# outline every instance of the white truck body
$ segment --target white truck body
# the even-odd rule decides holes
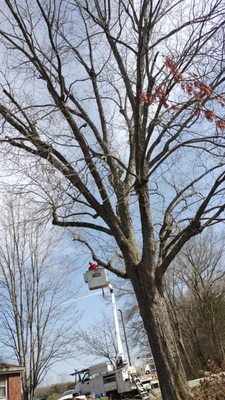
[[[83,376],[75,385],[75,392],[79,395],[87,395],[91,393],[93,396],[98,397],[110,396],[111,397],[119,397],[119,395],[131,393],[135,391],[136,387],[132,380],[132,374],[136,374],[136,370],[134,366],[123,365],[119,368],[114,369],[113,366],[108,363],[102,363],[93,366],[87,369]],[[140,379],[147,390],[151,388],[151,374],[144,374]]]

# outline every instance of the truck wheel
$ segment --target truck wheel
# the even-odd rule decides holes
[[[110,399],[108,400],[120,400],[121,398],[121,397],[118,393],[117,391],[113,391],[109,392],[106,392],[106,396]]]

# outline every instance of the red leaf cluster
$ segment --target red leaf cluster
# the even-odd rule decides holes
[[[157,87],[156,85],[155,92],[154,91],[153,95],[147,95],[146,93],[142,92],[139,94],[139,98],[142,103],[149,105],[157,101],[166,108],[170,107],[169,106],[167,102],[167,99],[168,97],[162,85],[158,85]]]
[[[165,59],[165,63],[166,67],[170,69],[170,70],[174,76],[174,81],[177,82],[178,82],[183,79],[183,75],[179,70],[177,66],[173,60],[168,56]]]
[[[194,86],[198,88],[200,93],[204,95],[209,96],[211,95],[213,91],[211,86],[207,84],[204,84],[198,81],[194,81]]]
[[[189,95],[193,95],[193,83],[191,82],[181,82],[181,85],[180,85],[183,91]]]
[[[148,105],[153,103],[155,99],[154,96],[148,95],[146,93],[142,92],[139,94],[139,98],[142,103],[147,104],[148,104]]]
[[[221,130],[225,130],[225,120],[219,119],[221,120],[217,119],[215,123],[217,128]]]
[[[158,98],[160,104],[164,106],[166,108],[170,107],[169,106],[167,102],[167,100],[168,96],[167,96],[165,91],[162,85],[158,85],[155,90],[155,94],[156,98]]]
[[[214,122],[217,128],[221,130],[225,130],[225,120],[220,118],[216,115],[214,111],[206,109],[205,105],[204,96],[210,97],[210,98],[218,103],[221,107],[225,107],[225,99],[220,96],[213,96],[213,91],[212,87],[208,84],[202,83],[198,78],[196,74],[189,74],[193,78],[186,80],[176,64],[171,58],[172,57],[167,56],[164,61],[165,65],[171,72],[173,74],[174,82],[179,84],[181,88],[184,92],[190,96],[193,96],[196,101],[196,108],[192,113],[198,117],[201,115],[209,122]],[[166,108],[169,108],[168,96],[162,84],[155,87],[155,91],[152,95],[142,92],[138,95],[141,102],[147,105],[157,102]],[[175,105],[171,105],[170,109],[176,110],[179,108]]]
[[[196,99],[196,100],[200,100],[203,95],[210,96],[212,95],[213,90],[211,86],[207,84],[205,84],[195,79],[194,82],[185,80],[183,75],[179,70],[175,63],[170,57],[166,57],[165,60],[165,66],[170,69],[174,76],[175,83],[179,82],[182,89],[185,92],[189,95],[193,95]],[[196,87],[198,90],[198,92],[196,92]],[[196,78],[196,75],[193,76]]]
[[[205,114],[205,118],[210,122],[212,122],[215,118],[215,114],[214,112],[210,110],[206,110],[204,114]]]

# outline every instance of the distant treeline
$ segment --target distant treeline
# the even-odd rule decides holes
[[[41,398],[45,398],[49,400],[55,400],[59,398],[66,390],[70,390],[74,388],[74,382],[70,382],[61,383],[51,384],[53,385],[48,385],[44,387],[37,388],[37,389],[35,393],[35,399]]]

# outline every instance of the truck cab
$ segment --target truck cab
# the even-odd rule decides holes
[[[82,395],[86,395],[91,393],[96,395],[100,397],[105,394],[105,384],[103,378],[108,375],[112,375],[113,370],[113,366],[107,362],[94,365],[86,369],[79,371],[75,371],[74,376],[75,374],[75,392]],[[113,390],[115,386],[115,382],[113,388]],[[109,380],[110,382],[110,377]]]

